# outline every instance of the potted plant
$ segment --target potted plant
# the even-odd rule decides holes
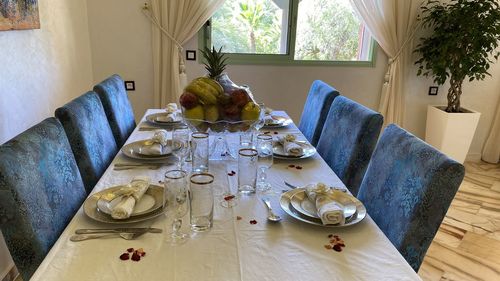
[[[418,67],[417,75],[431,76],[436,84],[442,85],[449,79],[448,106],[428,106],[426,130],[426,141],[457,161],[464,162],[479,120],[480,113],[461,107],[460,101],[463,81],[483,80],[489,75],[488,70],[493,60],[497,60],[500,53],[497,49],[500,38],[500,6],[497,0],[451,0],[445,2],[434,0],[428,0],[422,8],[422,19],[423,27],[431,29],[432,33],[427,38],[422,38],[415,51],[420,57],[415,63]]]

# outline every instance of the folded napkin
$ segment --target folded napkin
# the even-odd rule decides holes
[[[278,142],[282,145],[285,152],[290,155],[295,156],[302,156],[304,153],[303,147],[295,141],[296,137],[295,136],[291,134],[287,134],[287,135],[278,137]]]
[[[177,113],[173,112],[175,113],[170,113],[166,115],[160,115],[156,116],[155,121],[158,122],[175,122],[180,121],[180,119],[177,115]]]
[[[117,219],[125,219],[129,218],[132,213],[136,203],[138,202],[147,190],[150,184],[150,179],[147,177],[135,177],[128,185],[121,189],[121,192],[123,192],[122,198],[115,206],[111,206],[111,214],[112,218]]]
[[[167,139],[168,132],[162,129],[161,129],[159,130],[155,130],[153,138],[150,140],[152,144],[148,144],[141,147],[141,152],[139,153],[146,155],[163,155],[164,146],[166,146],[168,138]]]
[[[172,113],[176,113],[178,110],[177,104],[175,103],[171,103],[167,104],[167,105],[165,109],[166,112],[170,114]]]
[[[344,210],[344,203],[349,203],[342,199],[344,196],[343,192],[329,188],[324,183],[320,183],[316,184],[311,184],[306,187],[306,194],[309,200],[315,204],[317,211],[317,213],[321,220],[324,225],[331,224],[337,224],[342,225],[345,223]]]
[[[277,125],[281,122],[280,121],[274,118],[270,115],[266,115],[264,118],[264,123],[267,125]]]

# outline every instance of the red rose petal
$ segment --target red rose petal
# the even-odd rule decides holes
[[[234,199],[235,197],[235,195],[227,195],[229,196],[225,196],[224,199],[225,201],[229,201]]]
[[[140,259],[140,255],[136,252],[134,252],[132,256],[131,260],[135,261],[139,261]]]
[[[256,220],[252,220],[251,219],[250,224],[257,224],[257,221]]]
[[[294,168],[296,166],[292,164],[291,164],[287,166],[290,168]]]
[[[296,166],[295,168],[299,170],[303,169],[302,168],[302,166]]]
[[[118,257],[122,260],[129,260],[130,258],[129,253],[124,253]]]
[[[272,133],[277,134],[279,133],[275,131],[275,132]]]
[[[237,216],[236,219],[237,220],[242,220],[242,217],[241,216]]]
[[[330,250],[331,248],[332,250],[332,245],[331,245],[327,244],[329,245],[324,245],[325,248]]]
[[[339,245],[334,245],[333,247],[333,251],[334,250],[338,252],[341,252],[342,250],[341,246]]]
[[[130,253],[134,251],[134,248],[128,248],[126,251]]]
[[[336,237],[332,234],[330,234],[329,233],[328,238]]]

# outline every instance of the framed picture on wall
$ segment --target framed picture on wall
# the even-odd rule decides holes
[[[0,0],[0,31],[11,30],[34,29],[39,29],[40,27],[39,15],[38,6],[38,0]]]

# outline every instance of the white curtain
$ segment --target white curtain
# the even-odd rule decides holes
[[[482,155],[482,159],[487,162],[492,163],[498,163],[500,160],[500,97],[499,99],[498,104],[492,126],[490,132],[483,149]]]
[[[147,7],[145,13],[153,22],[152,36],[153,52],[154,82],[154,98],[156,107],[164,107],[171,102],[177,102],[179,97],[182,93],[183,88],[187,82],[186,78],[182,47],[185,43],[197,33],[204,24],[223,3],[225,0],[151,0],[150,11]]]
[[[381,92],[381,98],[379,106],[379,111],[384,117],[384,124],[395,123],[404,127],[405,97],[405,81],[407,77],[409,67],[414,63],[411,61],[412,51],[412,40],[417,28],[417,17],[423,0],[350,0],[353,7],[362,19],[367,28],[389,58],[388,63],[388,70],[385,76],[385,80]]]

